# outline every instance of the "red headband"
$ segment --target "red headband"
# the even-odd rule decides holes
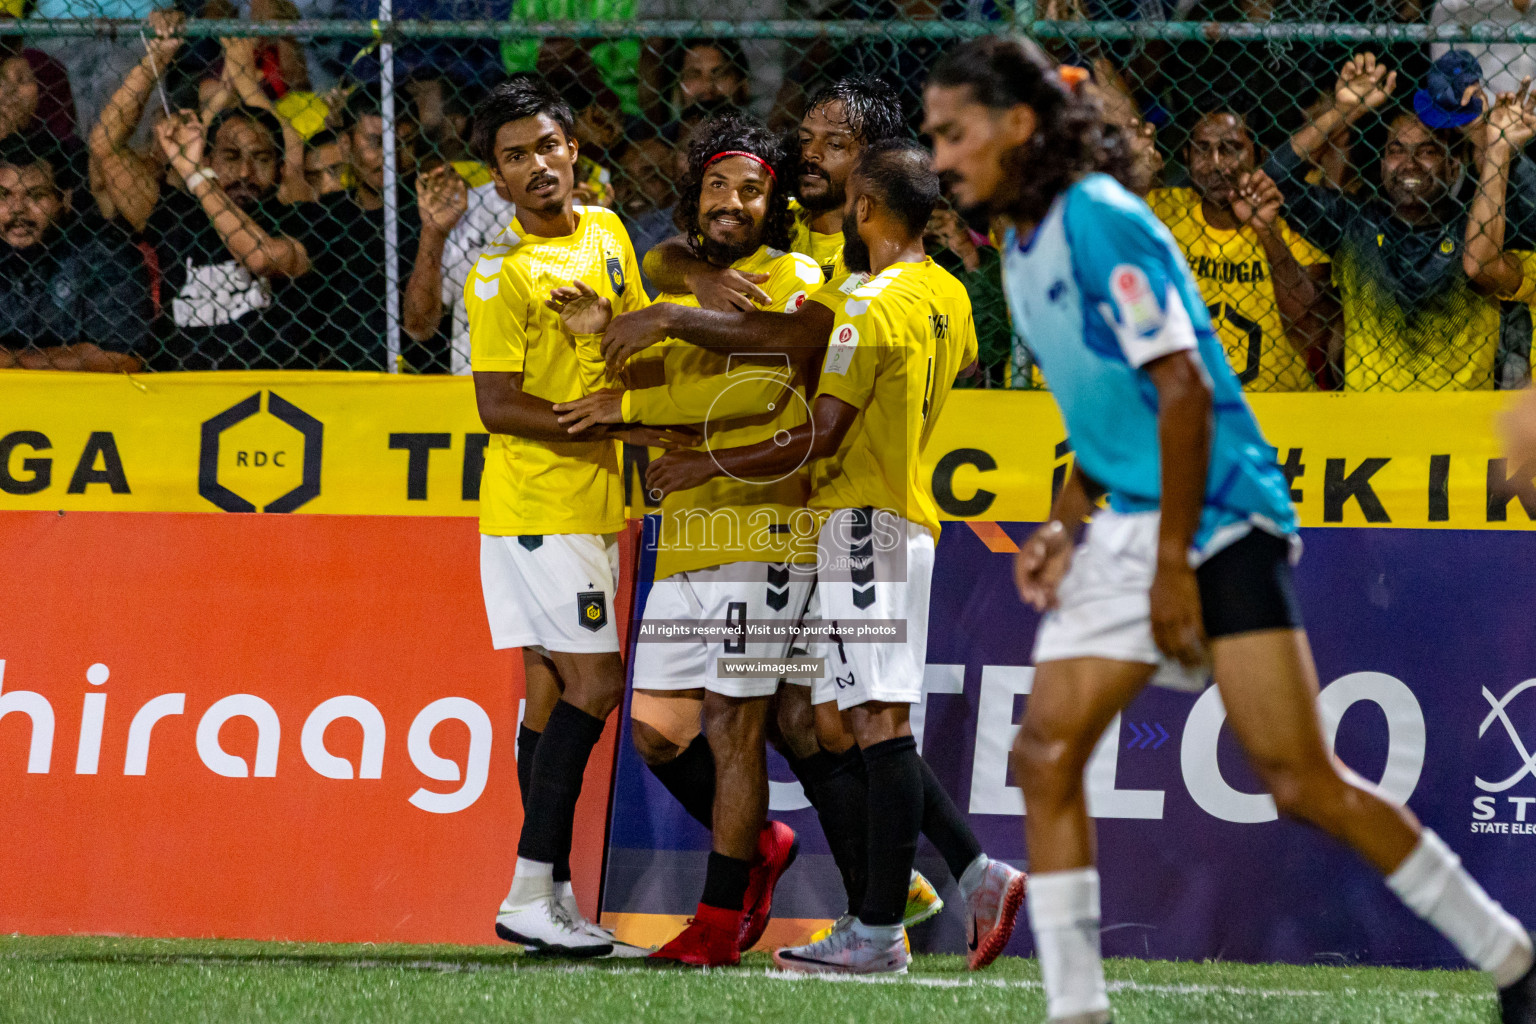
[[[723,151],[711,156],[704,166],[704,171],[715,163],[725,158],[732,157],[743,157],[755,162],[764,168],[776,184],[776,174],[768,162],[757,155],[746,151]]]

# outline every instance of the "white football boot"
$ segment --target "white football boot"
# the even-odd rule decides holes
[[[910,960],[903,931],[898,927],[893,941],[886,943],[868,939],[852,918],[844,917],[826,938],[805,945],[778,949],[773,955],[774,962],[782,969],[811,973],[879,974],[906,974]]]
[[[610,953],[598,955],[612,958],[644,958],[654,951],[650,948],[643,947],[621,941],[608,929],[585,918],[578,906],[571,883],[567,881],[555,883],[555,900],[561,905],[569,919],[583,932],[613,945]]]
[[[495,926],[496,934],[504,940],[522,945],[530,952],[547,955],[580,958],[607,956],[614,950],[612,940],[589,933],[578,925],[555,895],[552,894],[521,905],[513,906],[503,903],[499,909]]]

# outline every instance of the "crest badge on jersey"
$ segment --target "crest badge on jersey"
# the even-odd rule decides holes
[[[1164,315],[1145,273],[1140,268],[1130,264],[1119,264],[1110,271],[1110,292],[1115,304],[1121,326],[1139,336],[1148,337],[1155,335],[1163,328]]]
[[[608,622],[606,595],[601,591],[588,591],[577,593],[577,602],[578,624],[583,628],[593,632],[601,630]]]
[[[622,296],[626,286],[626,282],[622,262],[619,257],[610,255],[606,259],[606,267],[610,283],[617,296]]]

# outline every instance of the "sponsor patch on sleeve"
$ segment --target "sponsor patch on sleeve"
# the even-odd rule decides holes
[[[807,293],[803,290],[793,294],[786,302],[782,312],[789,313],[794,313],[803,305],[807,298]]]
[[[1139,337],[1150,337],[1160,332],[1164,324],[1164,315],[1146,275],[1142,269],[1131,264],[1118,264],[1110,273],[1110,293],[1115,305],[1121,329]]]
[[[831,374],[846,375],[851,365],[853,356],[859,340],[859,332],[852,324],[844,323],[835,329],[828,343],[828,348],[822,373]]]

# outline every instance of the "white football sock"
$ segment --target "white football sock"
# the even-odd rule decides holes
[[[1100,879],[1095,867],[1031,875],[1026,903],[1048,1002],[1048,1017],[1055,1019],[1107,1012],[1109,1007],[1100,951]]]
[[[987,866],[990,862],[986,854],[982,853],[977,856],[968,866],[957,881],[958,886],[963,898],[968,900],[972,894],[983,882]]]
[[[519,856],[516,864],[514,877],[505,902],[507,906],[520,906],[551,897],[554,893],[553,864],[529,860]]]
[[[1465,870],[1459,859],[1437,835],[1427,828],[1421,832],[1418,845],[1385,882],[1411,910],[1442,933],[1475,967],[1491,973],[1498,987],[1507,987],[1526,973],[1532,965],[1532,949],[1529,936],[1520,923],[1491,898]]]

